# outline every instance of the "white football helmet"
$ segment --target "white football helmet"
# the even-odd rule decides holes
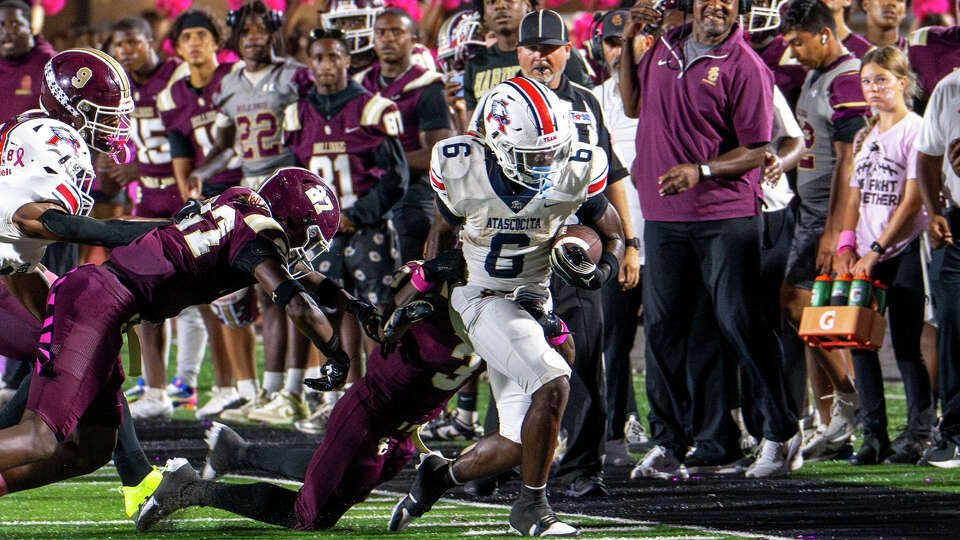
[[[437,62],[442,72],[446,73],[462,71],[464,66],[476,51],[487,46],[480,31],[481,26],[478,13],[471,11],[460,11],[451,16],[442,23],[438,35]]]
[[[62,203],[65,208],[75,215],[88,215],[95,203],[89,192],[95,177],[90,151],[81,134],[72,127],[62,122],[49,118],[25,117],[17,118],[21,123],[4,135],[3,153],[0,157],[0,176],[11,175],[24,178],[25,183],[32,178],[56,178],[60,183],[50,193],[51,199]],[[5,129],[11,125],[6,123]]]
[[[526,187],[537,190],[541,195],[559,180],[568,163],[573,132],[569,112],[569,106],[561,101],[554,92],[536,81],[523,77],[515,77],[497,85],[484,96],[480,111],[484,140],[489,149],[493,152],[506,177]]]
[[[326,30],[341,30],[350,46],[349,54],[355,54],[373,49],[373,28],[377,15],[384,10],[383,0],[330,0],[327,12],[321,14],[321,25]]]
[[[747,16],[748,20],[747,28],[749,32],[754,33],[775,30],[780,27],[781,21],[781,8],[786,4],[788,0],[754,0],[751,4],[750,10]]]

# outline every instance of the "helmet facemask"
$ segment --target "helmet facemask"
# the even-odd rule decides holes
[[[568,134],[554,141],[531,147],[515,146],[497,131],[488,140],[506,177],[524,187],[536,190],[539,196],[545,196],[545,192],[558,182],[568,164],[572,137]],[[551,137],[548,135],[540,138]]]
[[[307,240],[302,246],[294,247],[289,250],[288,269],[292,277],[296,279],[302,277],[311,272],[316,271],[314,264],[314,260],[329,250],[332,242],[324,237],[319,226],[315,225],[309,225],[306,230]]]
[[[781,17],[780,10],[787,0],[762,0],[752,5],[750,10],[747,15],[747,23],[746,28],[752,34],[777,30],[780,26],[781,22]]]
[[[373,41],[374,33],[373,27],[378,14],[383,11],[383,7],[348,8],[329,13],[321,14],[322,27],[327,30],[341,30],[350,47],[349,54],[354,54],[372,50],[374,45]],[[347,28],[344,23],[349,19],[357,19],[362,22],[358,28]]]
[[[100,106],[85,100],[81,101],[77,107],[86,121],[84,125],[78,129],[93,149],[111,155],[115,155],[125,150],[129,135],[131,122],[130,117],[134,109],[133,100],[128,97],[124,99],[119,107]]]

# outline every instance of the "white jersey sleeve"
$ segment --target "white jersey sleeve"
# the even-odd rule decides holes
[[[548,256],[556,232],[566,219],[589,197],[601,193],[606,185],[607,159],[602,150],[591,145],[572,143],[570,164],[557,184],[539,195],[533,190],[518,190],[512,187],[492,158],[487,158],[485,145],[473,136],[458,136],[441,141],[434,147],[431,162],[431,186],[452,214],[465,218],[460,233],[467,269],[467,283],[504,293],[524,284],[547,284],[550,276]]]

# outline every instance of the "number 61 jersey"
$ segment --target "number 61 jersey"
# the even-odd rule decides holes
[[[432,150],[430,173],[431,185],[449,211],[464,220],[460,234],[467,267],[467,284],[505,292],[525,284],[548,284],[550,275],[549,256],[553,238],[566,219],[577,210],[584,201],[603,192],[606,185],[608,162],[603,150],[595,146],[578,142],[571,142],[569,163],[559,181],[540,195],[533,189],[525,189],[517,193],[481,140],[469,135],[454,137],[438,142]]]

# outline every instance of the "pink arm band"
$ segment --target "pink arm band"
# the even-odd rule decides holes
[[[427,281],[424,279],[422,267],[418,266],[411,276],[411,283],[419,292],[424,293],[432,289],[435,284],[436,283]]]
[[[560,345],[565,342],[569,334],[568,327],[562,319],[560,320],[561,326],[561,333],[559,336],[548,338],[548,342],[550,345],[555,347]]]
[[[845,230],[840,233],[837,250],[838,255],[848,249],[853,250],[856,245],[856,233],[852,230]]]

